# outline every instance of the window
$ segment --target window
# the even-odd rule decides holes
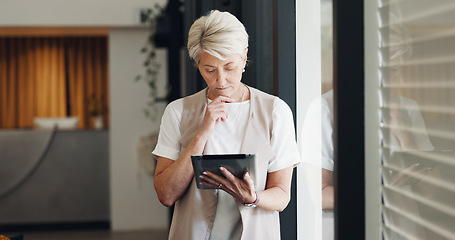
[[[395,1],[383,0],[378,3],[368,3],[365,11],[366,21],[366,80],[366,126],[368,146],[366,150],[367,175],[371,172],[370,179],[378,175],[377,183],[373,180],[367,187],[377,184],[375,188],[379,194],[367,198],[367,209],[370,202],[377,202],[380,207],[378,214],[380,220],[379,225],[383,239],[455,239],[455,233],[455,123],[455,44],[455,3],[450,0],[427,1],[423,0],[412,0]],[[375,212],[368,216],[375,222]],[[374,170],[376,165],[380,171]]]

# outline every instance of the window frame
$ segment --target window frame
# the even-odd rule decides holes
[[[333,6],[334,66],[334,147],[335,163],[334,170],[335,204],[334,208],[335,222],[335,239],[365,239],[367,235],[365,231],[365,158],[365,141],[364,80],[364,45],[364,0],[341,1],[333,0]]]

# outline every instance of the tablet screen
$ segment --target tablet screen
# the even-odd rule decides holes
[[[209,171],[224,177],[219,169],[220,167],[224,167],[228,170],[235,176],[239,178],[243,178],[243,174],[248,171],[254,182],[254,178],[256,169],[255,154],[221,154],[217,155],[195,155],[191,156],[195,176],[197,183],[197,187],[200,189],[213,189],[213,188],[200,184],[201,180],[199,177],[203,171]]]

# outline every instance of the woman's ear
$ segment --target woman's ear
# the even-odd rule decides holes
[[[248,48],[245,48],[245,55],[243,61],[244,59],[244,64],[243,68],[245,69],[247,61],[248,57],[247,59]]]

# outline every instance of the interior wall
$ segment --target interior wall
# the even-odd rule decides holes
[[[158,106],[157,117],[155,121],[144,118],[143,109],[147,101],[148,91],[145,83],[133,81],[135,76],[143,72],[142,63],[144,56],[140,54],[140,50],[146,38],[147,30],[138,26],[138,9],[146,7],[152,7],[156,2],[163,6],[166,0],[99,0],[95,1],[87,0],[72,1],[66,0],[2,0],[0,4],[0,27],[109,27],[109,86],[111,123],[110,130],[110,183],[111,221],[113,230],[125,230],[151,228],[168,228],[168,210],[158,202],[153,186],[153,178],[138,164],[137,155],[137,150],[140,137],[158,130],[161,116],[164,106]],[[158,91],[163,92],[167,69],[167,58],[165,50],[159,50],[157,58],[161,60],[163,68],[159,77],[161,85]]]
[[[121,0],[80,0],[76,1],[66,0],[41,0],[37,1],[29,0],[2,0],[0,3],[0,26],[77,26],[81,25],[86,26],[131,26],[139,23],[138,9],[142,8],[151,7],[156,3],[163,4],[167,0],[131,0],[127,1]]]
[[[139,51],[148,33],[140,29],[121,28],[123,29],[111,29],[109,34],[110,44],[110,98],[111,114],[110,143],[111,164],[110,168],[111,178],[111,222],[113,230],[121,230],[139,228],[166,228],[168,223],[167,216],[167,210],[159,202],[154,191],[153,178],[145,172],[144,168],[138,163],[138,145],[141,137],[154,132],[158,131],[160,119],[164,108],[164,104],[158,104],[155,121],[145,118],[142,110],[148,100],[148,89],[144,82],[135,82],[134,77],[145,70],[142,66],[143,56]],[[166,59],[165,50],[157,51],[158,58]],[[163,60],[160,74],[166,74],[167,64]]]

